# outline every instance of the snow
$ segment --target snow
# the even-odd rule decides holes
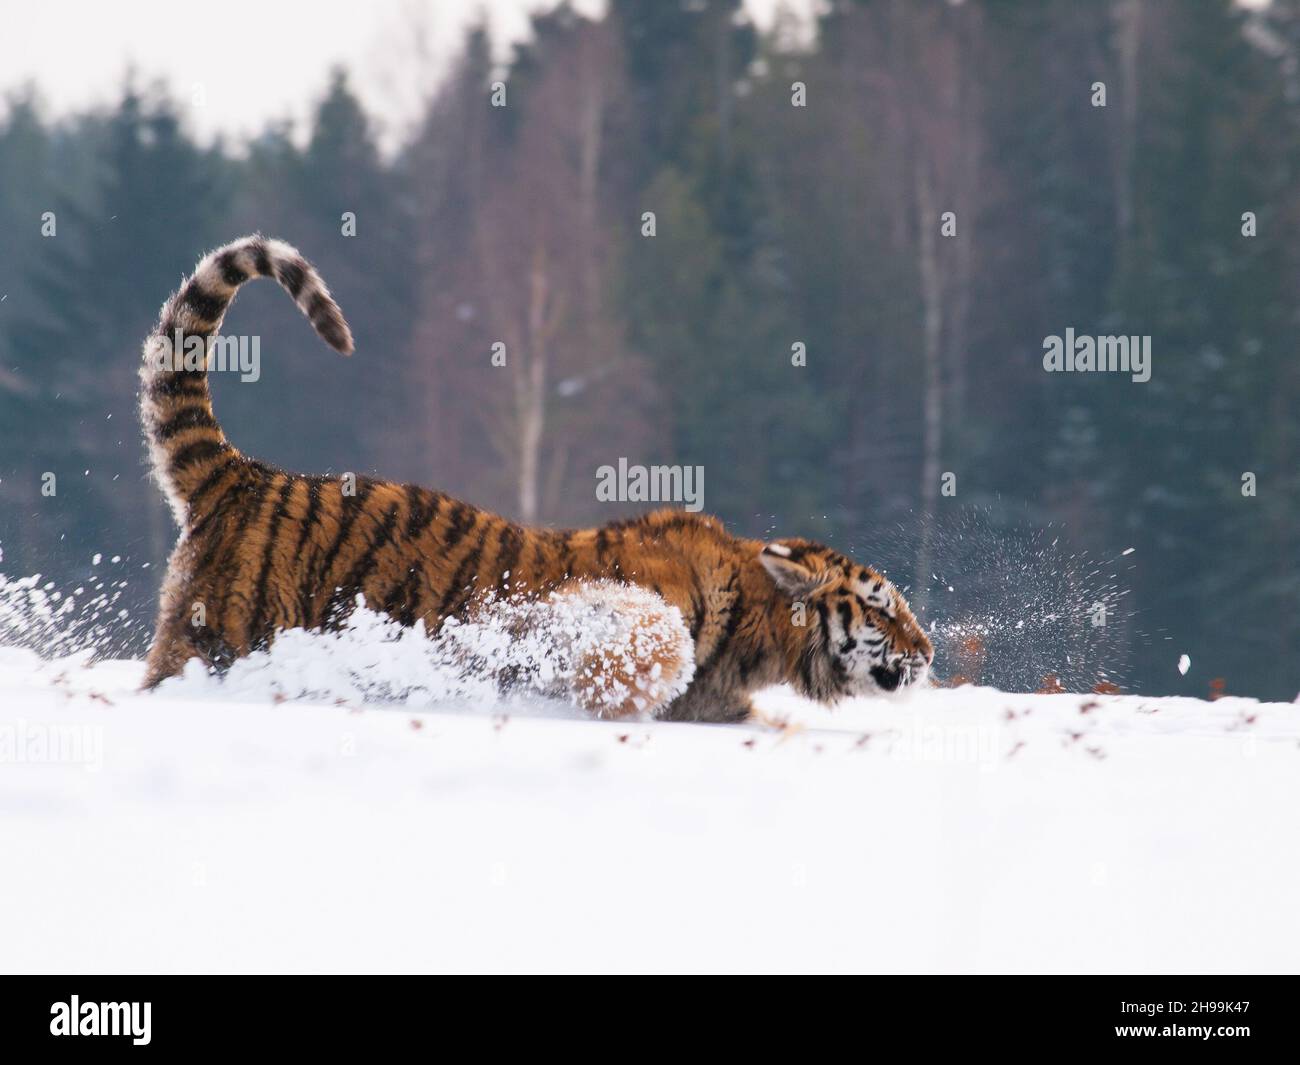
[[[478,705],[495,700],[505,679],[533,695],[524,708],[563,713],[582,705],[601,717],[623,717],[667,705],[686,688],[694,672],[694,647],[681,612],[648,590],[596,580],[535,601],[524,598],[494,599],[469,620],[449,619],[435,638],[427,636],[422,622],[411,628],[358,604],[340,630],[323,633],[295,629],[280,633],[270,647],[236,660],[221,678],[211,676],[199,659],[190,660],[182,676],[163,681],[159,692],[206,699],[259,701],[310,698],[331,703],[381,700],[409,707]],[[22,621],[30,615],[23,598]]]
[[[557,970],[561,971],[1294,972],[1300,953],[1294,901],[1300,894],[1300,706],[1244,700],[1012,694],[967,687],[818,708],[781,689],[759,697],[771,725],[723,726],[592,720],[554,700],[499,701],[487,695],[395,706],[348,696],[286,701],[278,688],[187,676],[150,695],[136,692],[143,665],[132,661],[44,660],[29,651],[0,647],[0,838],[6,858],[4,970],[41,972]],[[291,657],[316,669],[363,650],[306,643]]]

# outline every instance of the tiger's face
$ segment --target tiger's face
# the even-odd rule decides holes
[[[790,597],[792,624],[797,636],[803,635],[795,676],[790,679],[808,696],[826,702],[853,695],[889,693],[925,682],[933,656],[933,646],[901,594],[885,577],[820,544],[800,539],[786,539],[765,544],[759,559],[782,593]]]

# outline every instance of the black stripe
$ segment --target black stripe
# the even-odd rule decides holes
[[[702,630],[705,611],[703,590],[700,583],[698,574],[693,569],[691,573],[692,581],[691,597],[692,613],[692,621],[690,627],[690,633],[692,642],[697,644]]]
[[[361,590],[360,586],[377,565],[380,550],[393,542],[392,534],[397,522],[399,506],[398,502],[393,502],[387,509],[381,524],[366,550],[354,564],[346,579],[341,584],[344,595]]]
[[[298,298],[306,279],[305,263],[300,260],[282,260],[278,265],[279,269],[277,275],[279,281],[289,292],[296,302]]]
[[[203,556],[193,567],[193,574],[204,574],[215,553],[222,543],[221,538],[215,535],[209,539],[207,547]],[[209,523],[216,516],[223,513],[228,509],[222,505],[227,497],[223,497],[215,503],[211,511],[190,532],[191,541],[200,537]]]
[[[574,533],[566,530],[561,536],[559,544],[561,552],[561,578],[566,579],[570,578],[575,558],[575,554],[572,548],[571,543]]]
[[[419,582],[419,571],[413,566],[408,571],[403,579],[394,584],[382,600],[383,612],[394,618],[404,627],[411,627],[414,623],[415,600]]]
[[[415,539],[424,533],[437,517],[444,498],[440,493],[432,492],[411,485],[407,490],[408,504],[408,517],[404,536],[408,540]]]
[[[456,546],[462,538],[472,530],[478,520],[478,510],[463,503],[457,502],[454,507],[449,517],[449,524],[443,543],[443,549],[449,551]]]
[[[258,478],[253,484],[249,499],[245,503],[243,512],[232,530],[235,539],[241,538],[250,524],[260,512],[261,506],[271,485],[271,478],[264,476]]]
[[[239,456],[233,456],[226,461],[216,466],[194,491],[190,493],[186,501],[191,515],[195,512],[200,500],[217,485],[227,472],[234,466],[239,464],[241,460]],[[215,509],[197,525],[192,527],[191,533],[196,535],[211,516]]]
[[[220,319],[229,303],[226,296],[208,292],[197,279],[191,279],[182,292],[178,300],[178,305],[184,307],[204,323],[212,324]]]
[[[335,350],[342,351],[346,349],[348,342],[348,334],[345,324],[339,315],[331,309],[329,313],[322,317],[312,317],[312,323],[318,334]]]
[[[249,498],[238,503],[239,513],[238,519],[228,531],[226,536],[214,536],[202,561],[195,569],[194,573],[203,574],[214,560],[218,548],[223,545],[228,548],[225,568],[233,574],[238,571],[238,566],[230,555],[237,553],[249,525],[260,514],[261,506],[270,487],[270,478],[259,477],[252,483]],[[225,606],[233,590],[235,582],[231,580],[224,580],[224,593],[220,598],[218,610],[212,616],[220,618],[225,617]]]
[[[288,502],[296,482],[293,477],[288,477],[280,492],[268,526],[267,541],[264,549],[261,568],[257,583],[253,610],[250,618],[248,634],[250,644],[260,639],[266,600],[266,588],[273,559],[273,552],[279,527],[286,514]]]
[[[327,588],[327,577],[345,541],[357,519],[363,511],[365,502],[373,490],[373,484],[364,481],[355,496],[340,496],[343,501],[343,512],[338,531],[334,540],[317,569],[317,579],[314,585],[319,589]],[[346,500],[352,500],[350,507]],[[331,595],[333,590],[329,588]]]
[[[406,573],[386,590],[382,596],[378,597],[382,612],[392,617],[397,618],[398,608],[404,600],[404,592],[410,581],[412,573],[409,568]]]
[[[295,550],[295,556],[300,558],[312,528],[316,521],[319,510],[322,481],[317,478],[310,478],[308,484],[308,499],[307,508],[303,519],[301,532]]]
[[[148,391],[151,398],[156,399],[171,398],[183,396],[204,397],[208,395],[208,388],[205,371],[187,371],[165,372],[153,378],[149,385]]]
[[[249,245],[249,251],[253,254],[255,268],[260,276],[273,276],[272,267],[267,248],[264,242],[259,239]]]
[[[354,563],[351,570],[330,591],[323,619],[331,625],[340,623],[356,609],[355,599],[358,592],[363,592],[362,585],[377,564],[379,551],[392,542],[392,531],[396,525],[399,504],[394,502],[387,508],[381,527],[368,542],[366,548]]]
[[[168,467],[173,474],[179,474],[189,467],[215,457],[230,449],[230,445],[223,441],[210,439],[203,439],[189,444],[182,448],[171,456]]]
[[[742,681],[746,683],[757,669],[764,657],[763,651],[757,647],[751,649],[740,658],[738,666]]]
[[[317,526],[322,482],[321,478],[313,477],[308,479],[308,502],[294,554],[299,566],[299,583],[298,592],[301,615],[305,624],[309,624],[311,616],[311,606],[317,587],[312,581],[312,567],[308,564],[303,552],[311,531]]]
[[[612,549],[616,549],[622,546],[624,535],[621,529],[608,525],[599,529],[596,542],[597,560],[599,565],[605,566],[605,557]],[[618,581],[624,581],[625,579],[619,560],[616,556],[607,570],[609,576]],[[614,535],[611,539],[611,531]]]
[[[410,578],[403,592],[404,600],[399,618],[400,623],[408,627],[414,625],[417,621],[424,618],[418,613],[423,591],[427,586],[423,570],[419,568],[413,568]]]
[[[519,527],[509,524],[502,531],[499,540],[499,552],[497,561],[498,575],[497,589],[498,595],[507,596],[512,582],[507,574],[512,574],[524,547],[524,538]]]
[[[468,583],[473,570],[476,576],[477,566],[483,551],[489,529],[486,525],[478,537],[476,545],[468,551],[458,567],[438,607],[438,621],[450,616],[453,606],[458,610],[464,600],[468,599],[472,593],[472,584]]]
[[[188,406],[173,414],[171,418],[154,430],[153,437],[157,440],[167,440],[184,430],[195,428],[219,429],[219,425],[206,405]]]
[[[224,282],[229,286],[237,287],[248,279],[248,275],[239,264],[237,251],[232,249],[224,252],[218,257],[216,264]]]
[[[203,555],[192,565],[191,572],[197,580],[205,577],[217,553],[226,544],[220,535],[209,536]],[[207,515],[196,525],[187,530],[188,539],[191,543],[200,537],[206,527],[216,515],[226,513],[231,509],[222,505],[232,498],[228,493],[217,501]],[[173,624],[191,608],[194,601],[183,596],[178,596],[175,608],[171,616]],[[224,465],[221,471],[214,471],[214,475],[227,469],[241,460],[234,459]],[[205,480],[204,489],[209,490],[210,486]],[[215,601],[212,606],[217,607]]]
[[[318,290],[313,293],[308,303],[307,313],[310,320],[314,322],[331,319],[333,315],[333,308],[331,300]]]
[[[714,648],[710,657],[712,661],[719,661],[727,651],[736,634],[742,615],[744,606],[743,593],[738,590],[728,609],[728,615],[727,624],[722,636]]]

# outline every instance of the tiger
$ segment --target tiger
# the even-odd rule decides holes
[[[288,293],[323,341],[344,356],[355,350],[351,329],[317,271],[292,245],[254,233],[209,252],[165,304],[145,346],[140,375],[140,415],[152,471],[181,530],[167,565],[142,687],[152,689],[196,659],[217,674],[286,630],[336,631],[359,605],[434,635],[451,619],[464,619],[489,600],[563,595],[589,581],[641,589],[679,612],[693,648],[693,662],[668,661],[657,666],[692,671],[685,689],[649,709],[661,720],[736,723],[752,717],[754,692],[784,683],[809,699],[828,704],[852,696],[897,692],[925,684],[935,652],[903,595],[883,574],[820,543],[797,537],[762,541],[734,535],[710,514],[667,508],[587,529],[527,527],[430,488],[375,478],[291,473],[240,452],[226,437],[214,414],[205,359],[238,288],[254,278],[272,278]],[[177,349],[199,351],[198,358],[181,359]]]

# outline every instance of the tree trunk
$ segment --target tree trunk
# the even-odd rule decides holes
[[[548,321],[548,283],[545,251],[539,247],[535,255],[530,275],[527,329],[529,338],[526,365],[516,379],[519,434],[519,462],[518,483],[520,519],[530,525],[538,520],[539,506],[539,476],[542,442],[545,424],[545,400]]]
[[[941,366],[943,322],[943,283],[938,259],[937,240],[938,217],[935,210],[929,165],[922,152],[917,152],[915,164],[915,185],[919,232],[918,245],[922,303],[924,392],[923,401],[923,452],[921,494],[922,508],[922,525],[915,586],[911,598],[918,610],[925,610],[933,553],[933,528],[936,517],[940,472],[940,454],[942,443],[942,389]]]
[[[1120,66],[1120,97],[1121,121],[1119,127],[1119,143],[1116,153],[1115,194],[1117,231],[1121,239],[1128,233],[1133,220],[1133,201],[1132,178],[1138,106],[1138,58],[1141,34],[1141,6],[1138,0],[1116,0],[1112,15],[1117,25],[1117,48]]]

